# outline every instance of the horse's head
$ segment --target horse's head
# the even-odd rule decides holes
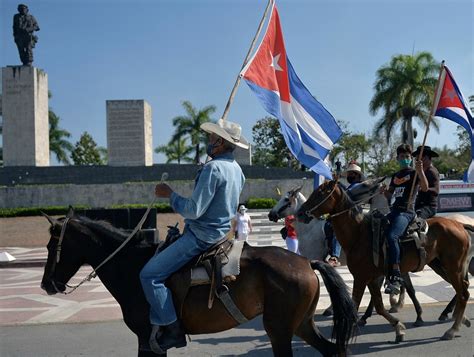
[[[41,288],[51,295],[64,292],[66,288],[66,284],[79,269],[84,262],[84,256],[80,253],[82,250],[74,236],[76,232],[75,226],[79,223],[72,217],[71,210],[67,217],[59,219],[55,219],[45,214],[43,214],[51,224],[50,231],[51,236],[47,246],[48,252],[48,256],[41,284]]]
[[[333,181],[328,181],[319,186],[310,196],[308,200],[299,208],[296,214],[298,220],[305,223],[309,223],[314,218],[319,217],[327,213],[332,213],[337,206],[343,193],[341,188],[337,180],[331,180]]]
[[[307,200],[301,192],[300,192],[304,185],[293,189],[282,195],[280,199],[277,203],[271,210],[268,215],[269,221],[277,222],[281,218],[294,214],[301,204]]]

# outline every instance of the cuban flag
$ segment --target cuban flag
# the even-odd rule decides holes
[[[473,116],[462,93],[456,83],[449,69],[445,66],[443,66],[439,82],[435,100],[435,116],[445,118],[455,122],[465,128],[469,133],[471,140],[471,163],[467,171],[464,180],[470,182],[474,182],[474,134],[473,136],[474,121]]]
[[[329,152],[341,136],[342,132],[332,115],[315,99],[296,74],[287,56],[278,11],[274,3],[265,35],[256,52],[242,70],[240,74],[260,100],[265,110],[279,120],[283,136],[290,151],[300,162],[313,171],[327,178],[332,179],[331,170],[324,161]]]

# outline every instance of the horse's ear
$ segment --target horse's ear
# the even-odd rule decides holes
[[[74,215],[74,210],[72,206],[70,205],[69,204],[69,208],[66,216],[69,217],[73,217]]]
[[[281,192],[279,188],[280,187],[277,187],[275,188],[278,195],[281,196]]]
[[[59,221],[52,217],[48,215],[45,212],[41,211],[40,211],[43,216],[48,220],[51,225],[52,226],[56,226],[54,225],[59,224]]]

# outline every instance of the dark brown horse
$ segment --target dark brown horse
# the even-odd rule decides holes
[[[291,338],[296,335],[318,350],[325,356],[344,355],[357,321],[357,314],[352,300],[342,279],[333,268],[326,264],[308,260],[278,247],[252,247],[245,244],[240,261],[240,274],[235,281],[228,285],[232,299],[248,320],[262,314],[264,327],[269,337],[275,356],[292,356]],[[114,251],[126,238],[126,232],[115,228],[105,222],[92,220],[82,217],[73,217],[67,224],[62,242],[59,262],[55,262],[58,242],[63,222],[47,217],[51,224],[51,238],[47,246],[49,254],[41,285],[49,295],[64,291],[67,283],[84,263],[96,267]],[[148,340],[151,330],[149,319],[149,306],[144,296],[139,278],[139,272],[155,251],[155,247],[145,245],[133,239],[121,251],[98,270],[98,276],[120,305],[125,323],[138,336],[139,348],[138,356],[155,356],[149,349]],[[223,331],[235,327],[239,324],[230,316],[220,301],[216,300],[209,311],[208,306],[209,285],[191,287],[183,304],[182,321],[187,334],[202,334]],[[328,341],[314,324],[313,317],[320,293],[320,284],[314,268],[321,273],[335,308],[333,335],[335,342]]]
[[[298,211],[297,215],[298,219],[309,222],[312,217],[318,217],[324,214],[329,214],[337,237],[346,254],[348,267],[354,278],[353,287],[353,299],[358,308],[367,285],[369,289],[377,312],[384,317],[395,327],[397,343],[403,340],[405,327],[400,321],[385,310],[377,278],[384,275],[383,262],[379,266],[375,266],[370,257],[372,253],[371,228],[369,220],[359,212],[357,207],[337,181],[329,181],[317,188]],[[438,274],[452,285],[456,292],[456,304],[453,316],[455,320],[453,326],[445,332],[442,339],[453,339],[455,332],[459,331],[462,322],[466,319],[464,313],[469,296],[468,287],[470,282],[465,279],[470,259],[470,238],[466,229],[473,230],[472,226],[462,224],[458,222],[441,217],[437,217],[428,220],[429,226],[425,247],[427,254],[427,263]],[[401,272],[416,271],[419,261],[417,250],[402,248]]]

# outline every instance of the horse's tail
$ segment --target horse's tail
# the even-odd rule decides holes
[[[341,276],[336,271],[332,266],[320,261],[312,260],[310,263],[313,270],[317,270],[321,273],[325,286],[329,293],[333,308],[333,326],[332,338],[335,339],[338,348],[346,348],[349,341],[353,338],[358,318],[356,309],[347,287]]]

